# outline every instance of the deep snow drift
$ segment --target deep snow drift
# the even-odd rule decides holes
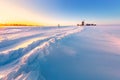
[[[119,65],[120,57],[120,30],[119,26],[111,26],[87,27],[81,27],[72,26],[68,27],[47,27],[41,28],[43,27],[38,27],[30,28],[32,27],[24,28],[8,28],[0,30],[0,80],[120,80],[120,63]]]

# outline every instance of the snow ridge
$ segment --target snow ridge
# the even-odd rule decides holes
[[[45,80],[44,76],[41,73],[40,64],[40,60],[46,56],[48,56],[50,53],[50,51],[53,45],[54,47],[57,42],[58,41],[62,39],[75,33],[79,32],[84,28],[82,27],[63,27],[61,28],[53,28],[49,30],[49,29],[44,30],[44,27],[43,29],[39,29],[39,31],[37,28],[36,35],[37,35],[41,33],[41,34],[43,34],[42,36],[40,35],[39,37],[43,37],[44,36],[45,38],[34,40],[36,41],[33,41],[28,45],[27,46],[16,49],[13,48],[16,46],[11,46],[14,47],[9,50],[7,52],[6,49],[4,49],[1,51],[0,52],[0,80]],[[31,30],[31,33],[33,29],[33,31],[35,30],[34,28],[29,30]],[[18,45],[24,44],[22,43]],[[42,33],[40,32],[44,32]],[[27,35],[26,37],[28,37]]]

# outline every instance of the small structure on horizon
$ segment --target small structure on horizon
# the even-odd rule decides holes
[[[81,26],[84,26],[85,24],[85,22],[83,20]]]
[[[89,23],[85,24],[85,20],[84,22],[83,20],[81,24],[77,24],[77,26],[96,26],[96,24],[87,24]]]
[[[96,24],[86,24],[86,26],[96,26]]]
[[[82,26],[79,24],[77,24],[77,26]]]
[[[82,20],[81,24],[77,24],[77,26],[84,26],[85,24],[84,20],[83,22]]]

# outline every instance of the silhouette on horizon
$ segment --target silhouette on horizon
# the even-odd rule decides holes
[[[83,20],[81,26],[84,26],[85,24],[85,22]]]
[[[82,21],[81,24],[77,24],[77,26],[96,26],[96,24],[92,24],[86,23],[85,25],[85,21]]]

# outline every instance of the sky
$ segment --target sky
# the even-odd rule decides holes
[[[0,23],[20,23],[38,24],[49,25],[55,25],[59,24],[66,25],[70,25],[80,23],[84,20],[85,21],[88,23],[105,24],[120,24],[120,0],[0,0]]]

